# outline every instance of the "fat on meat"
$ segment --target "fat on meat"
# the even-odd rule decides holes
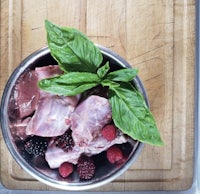
[[[99,135],[99,130],[102,129],[105,125],[111,121],[111,115],[112,117],[111,108],[108,99],[95,95],[91,95],[85,100],[77,106],[75,110],[71,115],[70,119],[71,123],[72,135],[74,142],[81,147],[84,146],[88,145],[94,139]]]

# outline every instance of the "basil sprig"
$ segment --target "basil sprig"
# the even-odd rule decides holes
[[[136,140],[153,145],[163,145],[163,142],[161,138],[155,121],[152,114],[148,108],[142,95],[131,83],[131,82],[137,74],[139,70],[130,68],[122,69],[111,72],[109,72],[110,68],[108,61],[102,66],[103,57],[98,47],[97,47],[83,34],[76,29],[59,27],[49,21],[45,21],[47,33],[48,46],[53,57],[58,62],[60,69],[64,70],[64,74],[55,77],[42,80],[38,83],[39,87],[45,91],[60,95],[70,96],[79,94],[87,90],[100,84],[109,88],[109,100],[112,110],[112,117],[115,124],[121,131]]]
[[[89,40],[84,34],[77,30],[72,28],[60,27],[54,24],[47,20],[46,19],[45,24],[47,32],[47,39],[49,48],[53,57],[58,63],[61,69],[65,72],[73,71],[84,72],[89,72],[96,73],[96,71],[103,59],[103,57],[98,47],[95,46],[94,43]]]
[[[70,96],[74,96],[83,92],[96,86],[100,84],[100,79],[97,75],[97,74],[85,72],[70,72],[68,73],[62,74],[58,76],[51,78],[41,80],[38,84],[41,89],[47,92],[49,92],[60,95]]]

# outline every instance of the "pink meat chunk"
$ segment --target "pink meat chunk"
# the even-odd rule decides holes
[[[78,96],[72,97],[65,97],[59,96],[45,92],[41,90],[40,91],[40,96],[36,110],[31,120],[26,129],[27,136],[28,135],[36,135],[46,137],[50,137],[62,135],[69,127],[70,125],[69,118],[74,109],[78,102],[79,98]],[[35,69],[38,78],[38,82],[39,80],[52,77],[57,76],[63,72],[59,69],[58,65],[50,65],[48,66],[40,67]]]
[[[8,108],[11,110],[17,109],[18,110],[19,118],[23,118],[28,116],[32,114],[36,108],[39,97],[39,90],[37,86],[37,80],[38,82],[37,75],[33,70],[23,74],[19,79],[17,84],[16,84],[14,93],[13,96],[13,100],[11,97],[12,103],[13,106]]]
[[[69,118],[75,107],[74,105],[78,102],[78,97],[65,97],[53,95],[51,97],[45,98],[41,98],[38,104],[38,106],[33,116],[26,129],[26,134],[29,135],[35,135],[45,137],[50,137],[59,136],[63,134],[69,127],[71,122],[67,122],[65,121],[70,119]]]
[[[72,150],[67,152],[64,152],[62,149],[55,146],[49,146],[45,154],[45,158],[49,165],[51,169],[59,168],[59,167],[62,163],[67,161],[68,162],[73,164],[77,164],[78,159],[83,152],[83,150],[77,146],[74,146]]]
[[[37,84],[39,80],[51,77],[56,76],[62,73],[63,72],[59,69],[58,65],[48,65],[50,66],[41,67],[34,69],[36,70],[31,70],[21,75],[14,89],[13,95],[10,100],[9,105],[9,116],[12,118],[16,118],[21,119],[33,114],[38,104],[38,101],[40,97],[45,96],[50,96],[51,94],[44,92],[38,88]]]
[[[49,145],[47,150],[45,154],[45,158],[49,165],[51,169],[58,168],[62,163],[67,162],[75,164],[77,164],[79,158],[81,154],[85,154],[89,156],[95,155],[107,150],[110,147],[115,144],[121,144],[127,142],[127,140],[122,133],[118,133],[117,137],[114,140],[110,141],[107,140],[100,135],[87,145],[83,147],[78,147],[80,146],[75,145],[71,151],[66,152],[64,151],[60,148],[56,147],[53,143]]]
[[[26,128],[28,124],[31,119],[31,117],[28,117],[23,120],[18,120],[14,123],[10,124],[10,129],[12,136],[15,141],[21,140],[25,140],[27,138],[26,129]]]
[[[39,67],[35,68],[35,70],[38,76],[38,80],[39,80],[52,77],[62,74],[63,72],[60,70],[58,65],[51,65],[47,66]]]
[[[106,150],[110,147],[115,144],[121,144],[127,142],[127,140],[123,134],[119,134],[114,140],[110,141],[106,140],[104,137],[100,136],[94,140],[87,146],[85,147],[84,152],[86,155],[90,156],[98,154]]]
[[[72,114],[70,118],[71,122],[72,135],[75,145],[73,149],[69,152],[65,152],[61,149],[57,147],[53,143],[49,145],[45,155],[46,160],[51,168],[57,168],[64,162],[68,162],[76,164],[81,154],[85,154],[89,156],[95,155],[100,153],[106,150],[110,147],[115,144],[121,144],[126,142],[127,140],[119,130],[115,139],[111,141],[106,140],[101,134],[101,130],[106,124],[110,122],[111,118],[111,109],[109,105],[108,100],[105,98],[93,95],[89,97],[81,103],[80,103]]]
[[[48,65],[50,66],[46,66],[35,68],[35,71],[37,75],[38,79],[38,81],[44,79],[54,77],[59,75],[63,73],[59,68],[59,66],[57,65]],[[45,97],[49,97],[53,95],[53,94],[45,92],[45,91],[40,90],[40,98]]]
[[[85,100],[79,105],[77,107],[71,116],[71,122],[72,136],[74,140],[75,144],[79,145],[80,147],[88,145],[94,139],[99,135],[99,131],[108,123],[111,121],[111,107],[110,107],[108,99],[94,95],[92,95]]]

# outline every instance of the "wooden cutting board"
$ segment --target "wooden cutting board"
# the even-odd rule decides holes
[[[149,98],[151,109],[154,115],[162,137],[165,143],[164,147],[154,147],[147,144],[142,153],[136,162],[129,170],[116,180],[111,183],[94,190],[97,191],[121,191],[144,190],[184,190],[190,187],[192,183],[193,171],[194,99],[195,93],[194,89],[195,55],[195,0],[147,0],[57,0],[36,0],[32,1],[24,0],[1,0],[0,9],[0,24],[1,28],[0,51],[0,90],[2,94],[6,81],[20,61],[32,52],[42,47],[46,46],[46,34],[44,26],[44,20],[47,19],[60,25],[65,26],[70,26],[79,29],[95,42],[111,49],[127,60],[132,66],[139,68],[139,75],[146,89]],[[1,148],[0,171],[2,185],[10,189],[31,189],[54,190],[54,189],[39,182],[29,175],[17,165],[10,155],[1,134],[0,138]]]

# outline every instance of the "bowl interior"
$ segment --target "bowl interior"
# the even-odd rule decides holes
[[[1,126],[4,138],[9,150],[14,158],[19,164],[22,168],[37,179],[49,185],[60,189],[75,190],[91,189],[102,185],[106,183],[110,182],[116,178],[129,168],[138,156],[141,151],[143,147],[143,143],[136,141],[131,140],[121,146],[124,151],[128,157],[127,161],[120,165],[110,164],[106,159],[106,154],[104,151],[100,154],[93,157],[96,166],[96,170],[95,175],[91,180],[87,181],[80,181],[78,174],[74,171],[68,178],[62,178],[58,173],[58,169],[50,169],[47,163],[43,157],[37,157],[29,160],[22,157],[23,153],[22,142],[14,142],[12,136],[10,128],[10,120],[8,114],[8,108],[9,100],[16,82],[20,75],[25,72],[38,67],[50,65],[56,65],[57,63],[51,56],[48,48],[44,48],[38,51],[37,51],[29,56],[18,66],[10,77],[5,88],[2,98],[1,107]],[[106,48],[99,46],[104,58],[104,61],[109,61],[112,70],[119,69],[123,67],[131,67],[126,61],[116,54]],[[149,106],[146,94],[143,86],[139,78],[137,76],[133,81],[133,83],[143,95],[145,99],[147,106]]]

